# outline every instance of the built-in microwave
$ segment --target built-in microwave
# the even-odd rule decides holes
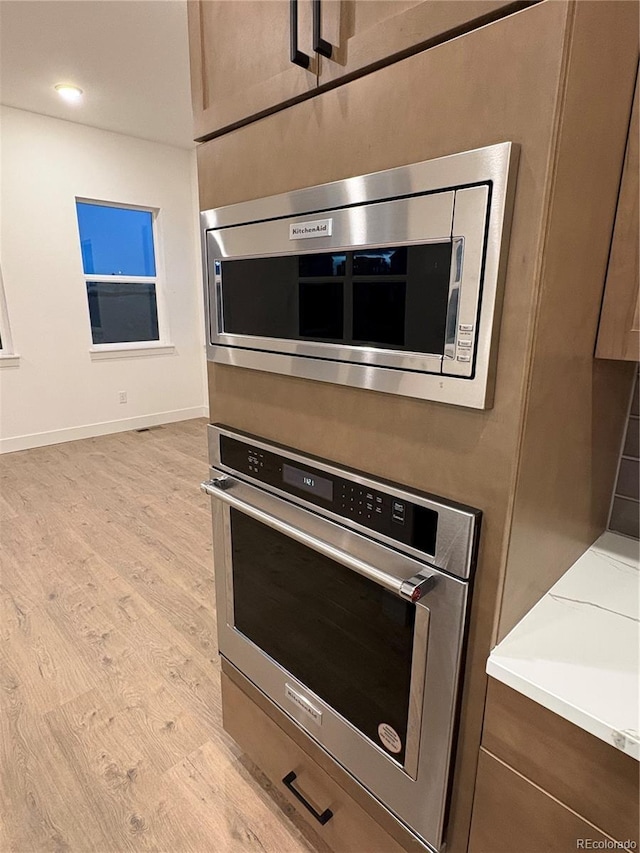
[[[489,408],[492,404],[502,290],[517,161],[517,147],[510,142],[201,213],[208,327],[208,359],[226,364],[476,408]]]

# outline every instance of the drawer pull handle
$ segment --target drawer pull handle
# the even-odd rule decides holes
[[[314,817],[321,825],[325,825],[333,816],[333,812],[327,808],[322,813],[318,813],[304,797],[299,791],[294,788],[293,783],[297,777],[296,772],[292,771],[281,780],[284,784],[291,792]]]

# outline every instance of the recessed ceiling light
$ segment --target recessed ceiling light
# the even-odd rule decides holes
[[[80,101],[84,91],[78,87],[69,84],[59,83],[54,88],[63,99],[70,103],[76,103]]]

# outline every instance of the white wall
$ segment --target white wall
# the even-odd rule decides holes
[[[0,366],[0,451],[4,452],[90,436],[206,415],[206,371],[202,309],[202,290],[197,228],[197,193],[193,151],[150,142],[6,107],[0,111],[0,217],[0,256],[13,348],[20,357],[17,365]],[[159,208],[157,253],[165,274],[163,285],[170,341],[176,349],[168,353],[92,361],[90,330],[75,207],[77,197]],[[127,391],[128,403],[119,404],[118,391]]]

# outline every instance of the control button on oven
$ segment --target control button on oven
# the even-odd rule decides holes
[[[375,500],[377,504],[381,504],[383,503],[383,499],[382,496],[377,496],[376,495]]]
[[[473,330],[473,325],[471,324],[460,324],[459,327],[459,331],[464,332],[472,332]]]
[[[473,345],[472,344],[471,340],[464,340],[460,339],[459,341],[458,339],[458,346],[462,348],[469,348]]]
[[[470,354],[466,353],[462,354],[457,355],[457,361],[462,362],[468,362],[472,359],[471,358]]]
[[[399,501],[394,500],[392,504],[392,520],[397,523],[404,524],[405,520],[405,504]]]

